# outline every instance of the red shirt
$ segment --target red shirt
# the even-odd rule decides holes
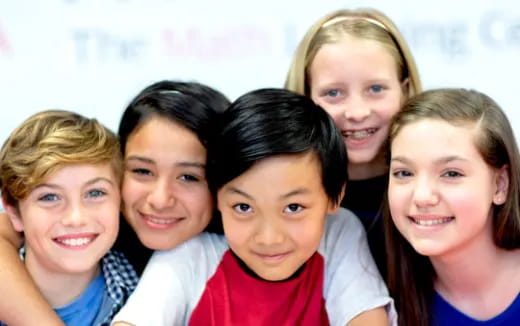
[[[329,325],[323,297],[324,267],[324,259],[319,253],[315,253],[308,261],[297,276],[286,281],[276,282],[262,280],[247,274],[232,253],[228,250],[224,255],[215,273],[209,280],[199,302],[193,311],[189,322],[189,326],[211,325],[226,326],[235,325],[268,326],[299,325],[304,326]]]

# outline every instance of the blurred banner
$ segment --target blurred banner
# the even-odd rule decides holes
[[[391,0],[381,1],[346,1],[324,0],[319,1],[279,0],[248,1],[170,0],[69,0],[14,1],[0,0],[0,101],[1,105],[0,138],[2,143],[13,128],[32,113],[45,109],[54,108],[73,110],[98,119],[115,131],[122,111],[133,95],[145,86],[161,79],[196,80],[217,88],[232,99],[251,89],[270,86],[282,87],[294,49],[307,28],[325,13],[342,8],[374,7],[384,12],[394,20],[404,34],[416,58],[425,88],[454,86],[478,89],[493,97],[506,111],[515,127],[520,128],[520,116],[517,80],[520,75],[520,6],[516,0],[463,2],[450,0],[424,1]]]

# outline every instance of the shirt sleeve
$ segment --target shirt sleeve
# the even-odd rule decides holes
[[[227,247],[223,236],[204,233],[168,251],[156,251],[148,263],[135,290],[126,303],[111,322],[124,322],[139,326],[155,325],[159,326],[184,325],[188,323],[191,313],[203,292],[206,282],[213,274],[221,258]]]
[[[397,325],[397,317],[393,301],[381,276],[370,253],[364,228],[356,216],[348,210],[340,208],[337,214],[327,216],[326,231],[319,250],[325,258],[325,275],[324,296],[330,324],[334,326],[344,326],[360,313],[380,307],[385,307],[389,315],[390,325]]]

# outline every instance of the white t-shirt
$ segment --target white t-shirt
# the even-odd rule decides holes
[[[207,282],[214,274],[228,248],[225,237],[221,235],[203,233],[169,251],[157,251],[150,260],[135,291],[130,297],[126,304],[114,318],[112,322],[123,321],[136,325],[187,325],[192,312],[196,307],[205,289]],[[384,306],[389,314],[391,325],[396,325],[397,318],[392,300],[369,252],[364,229],[356,216],[349,211],[341,208],[336,214],[327,216],[326,228],[318,250],[324,260],[324,273],[323,296],[330,325],[345,325],[356,316],[365,311]]]

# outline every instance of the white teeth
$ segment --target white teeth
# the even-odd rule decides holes
[[[160,224],[168,224],[172,223],[176,221],[176,219],[159,219],[151,217],[150,218],[149,216],[145,218],[147,219],[153,223]]]
[[[452,217],[446,217],[448,218],[444,218],[432,220],[426,220],[416,219],[412,218],[413,222],[422,226],[428,226],[437,225],[449,222],[455,218]]]
[[[366,138],[367,137],[376,132],[378,130],[375,128],[371,129],[369,129],[357,131],[347,131],[342,134],[347,137],[352,138],[357,140]]]
[[[66,239],[56,239],[56,241],[69,246],[82,246],[91,242],[92,240],[92,238],[70,238]]]

